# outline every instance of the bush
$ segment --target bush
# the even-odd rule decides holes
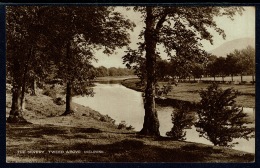
[[[124,129],[128,126],[126,126],[126,122],[125,121],[121,121],[121,123],[119,123],[118,128],[119,129]]]
[[[248,139],[253,136],[249,136],[254,130],[254,128],[248,128],[244,125],[249,123],[244,119],[247,115],[243,111],[243,109],[236,106],[234,99],[238,96],[238,92],[231,88],[224,90],[220,89],[217,84],[212,84],[205,90],[200,91],[201,100],[199,105],[198,112],[197,110],[199,119],[195,125],[201,137],[203,137],[209,140],[216,146],[235,146],[232,142],[234,138],[243,138]]]
[[[185,135],[186,137],[186,131],[183,130],[186,129],[193,124],[192,122],[194,119],[195,118],[191,115],[189,115],[189,108],[183,104],[180,104],[178,109],[172,113],[172,120],[173,126],[171,130],[172,131],[167,132],[166,135],[172,137],[174,141],[175,140],[186,140]]]
[[[56,98],[56,91],[53,87],[53,89],[49,87],[47,87],[43,90],[42,94],[53,98]]]
[[[66,102],[60,97],[58,97],[53,100],[56,105],[64,105]]]
[[[131,125],[130,125],[126,127],[126,130],[134,130],[135,128]]]
[[[159,96],[167,96],[169,92],[171,92],[173,88],[172,85],[171,81],[170,83],[169,81],[168,83],[164,85],[161,87],[157,84],[155,90],[156,95]]]
[[[114,124],[115,122],[116,121],[109,116],[107,115],[102,115],[99,119],[100,121],[105,122],[109,122]]]

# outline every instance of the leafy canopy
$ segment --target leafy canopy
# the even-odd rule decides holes
[[[156,42],[156,54],[160,56],[162,53],[166,53],[170,58],[174,58],[186,64],[190,64],[194,62],[201,63],[207,61],[208,54],[204,50],[202,45],[201,40],[207,40],[213,45],[213,36],[208,29],[213,29],[220,35],[224,38],[226,37],[224,30],[218,27],[214,19],[216,17],[220,17],[225,16],[232,19],[234,15],[238,14],[242,14],[243,8],[241,7],[221,7],[215,6],[197,7],[163,6],[154,6],[150,7],[152,11],[152,15],[151,18],[153,23],[149,29],[153,33],[153,38],[152,40]],[[142,70],[145,65],[145,57],[144,53],[147,41],[138,43],[139,46],[137,50],[129,49],[123,59],[125,64],[130,68],[138,69]],[[144,19],[146,19],[146,7],[134,7],[134,11],[139,11]],[[144,33],[147,28],[146,28],[140,32],[140,39],[143,39]],[[146,77],[143,75],[138,75],[141,77]],[[140,74],[138,70],[136,74]]]

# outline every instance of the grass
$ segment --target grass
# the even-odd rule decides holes
[[[209,84],[201,83],[178,83],[178,86],[173,85],[173,89],[172,90],[167,96],[167,98],[175,99],[185,101],[194,102],[196,103],[200,101],[199,91],[202,89],[206,89]],[[235,99],[238,106],[239,105],[240,106],[254,108],[255,106],[255,85],[236,85],[220,84],[220,87],[224,89],[231,87],[232,87],[240,92],[240,95]],[[142,91],[145,89],[143,88],[137,87],[135,83],[139,81],[139,79],[130,79],[128,80],[123,80],[122,84],[127,87],[138,91]],[[164,82],[160,82],[159,85],[161,85],[165,84]]]
[[[104,120],[101,114],[89,108],[77,104],[73,104],[76,114],[69,116],[59,116],[65,111],[65,105],[55,105],[52,98],[38,93],[37,96],[26,95],[26,108],[24,111],[24,117],[33,124],[6,124],[6,160],[8,163],[13,162],[67,162],[149,162],[254,162],[255,156],[252,154],[227,148],[217,147],[201,144],[182,141],[174,141],[166,137],[161,137],[157,138],[142,136],[131,130],[122,129],[118,130],[116,125],[110,120]],[[6,107],[7,117],[10,110],[11,100],[10,92],[7,92],[6,97],[7,102]]]
[[[80,162],[250,162],[254,161],[254,155],[229,149],[178,141],[173,141],[168,138],[158,138],[140,137],[134,133],[120,133],[115,130],[111,132],[99,129],[87,128],[69,127],[65,126],[45,125],[29,124],[31,125],[7,125],[7,162]],[[34,154],[37,151],[43,151],[43,153]]]

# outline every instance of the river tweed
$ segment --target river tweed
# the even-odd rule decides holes
[[[104,84],[96,83],[96,86],[94,87],[95,97],[74,97],[73,100],[74,102],[82,105],[91,107],[92,109],[96,110],[105,115],[108,115],[114,119],[115,119],[117,125],[118,123],[125,122],[129,127],[129,125],[133,126],[136,131],[141,131],[142,127],[144,115],[143,100],[142,93],[129,89],[125,87],[120,84]],[[170,131],[173,125],[171,119],[171,114],[174,109],[171,107],[158,107],[158,116],[160,123],[160,132],[162,136],[166,136],[166,132]],[[242,139],[235,139],[234,142],[240,142],[236,145],[232,148],[234,149],[254,153],[255,151],[255,137],[248,140]],[[187,129],[186,137],[186,141],[195,142],[211,145],[213,145],[211,142],[204,138],[200,137],[194,126],[192,126],[191,129]],[[255,112],[253,108],[244,108],[244,112],[254,116]]]

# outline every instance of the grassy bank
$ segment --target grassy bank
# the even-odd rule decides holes
[[[167,96],[167,98],[176,100],[187,101],[193,103],[198,103],[200,100],[199,91],[202,89],[206,89],[209,84],[201,83],[178,83],[178,86],[173,85],[173,89],[172,90]],[[220,87],[224,89],[231,87],[232,87],[240,92],[240,94],[236,99],[237,105],[245,107],[255,108],[255,85],[236,85],[220,84]],[[131,89],[139,91],[143,91],[145,87],[140,87],[136,86],[136,82],[140,80],[135,78],[136,79],[128,79],[123,81],[122,84],[127,87]],[[165,84],[164,82],[160,82],[159,85],[161,85]]]
[[[133,131],[124,129],[120,129],[108,119],[92,109],[73,103],[73,108],[75,111],[75,115],[67,116],[59,116],[65,111],[65,105],[57,105],[53,103],[53,98],[41,94],[39,91],[37,96],[26,95],[26,107],[24,113],[24,117],[33,124],[20,125],[22,124],[6,124],[6,162],[254,162],[254,154],[251,154],[226,148],[217,147],[206,145],[181,141],[174,141],[164,137],[156,138],[140,136]],[[7,91],[6,98],[7,102],[6,107],[6,111],[7,117],[10,110],[11,100],[11,94]]]

